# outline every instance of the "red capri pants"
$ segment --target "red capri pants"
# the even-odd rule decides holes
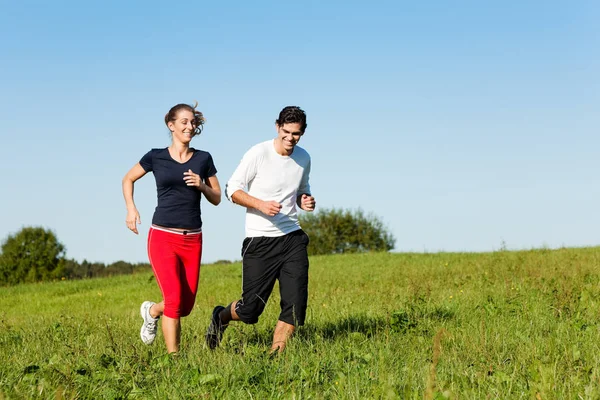
[[[151,226],[148,237],[148,251],[149,259],[164,300],[164,315],[174,319],[189,315],[194,305],[198,286],[202,249],[202,232],[182,233],[169,231]]]

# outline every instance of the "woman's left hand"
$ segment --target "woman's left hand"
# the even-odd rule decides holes
[[[188,186],[193,186],[197,188],[202,192],[205,185],[202,181],[201,177],[197,174],[196,174],[190,169],[186,172],[184,172],[184,178],[183,178],[187,185]]]

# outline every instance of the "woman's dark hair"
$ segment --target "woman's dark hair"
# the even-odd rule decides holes
[[[306,115],[304,111],[300,107],[294,106],[287,106],[280,112],[279,117],[275,122],[278,126],[282,126],[287,123],[299,123],[301,127],[301,131],[304,132],[307,126],[306,119]]]
[[[190,111],[194,115],[194,119],[193,123],[195,127],[194,136],[199,135],[202,131],[205,119],[201,111],[196,110],[198,103],[196,102],[194,106],[186,104],[178,104],[172,107],[169,111],[165,116],[165,124],[168,126],[169,121],[175,121],[180,110],[185,110]]]

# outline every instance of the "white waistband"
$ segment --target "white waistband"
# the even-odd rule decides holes
[[[155,225],[151,225],[151,228],[154,229],[166,232],[171,233],[182,235],[197,235],[202,233],[202,232],[201,228],[196,229],[184,230],[178,230],[162,227],[157,226]]]

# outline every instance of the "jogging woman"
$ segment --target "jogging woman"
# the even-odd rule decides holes
[[[177,104],[165,115],[165,123],[171,133],[172,141],[170,147],[150,150],[123,178],[122,187],[127,209],[126,225],[131,231],[138,235],[137,225],[141,223],[140,216],[133,199],[134,183],[150,171],[154,174],[157,188],[157,204],[148,236],[148,256],[163,298],[161,302],[143,301],[140,311],[143,321],[140,334],[143,342],[150,345],[155,340],[158,320],[162,317],[162,330],[168,354],[179,351],[181,326],[180,319],[190,314],[195,302],[199,278],[202,249],[202,224],[200,203],[203,195],[215,207],[221,200],[221,189],[216,175],[217,171],[210,153],[190,147],[191,140],[201,133],[205,121],[202,113],[188,104]]]

